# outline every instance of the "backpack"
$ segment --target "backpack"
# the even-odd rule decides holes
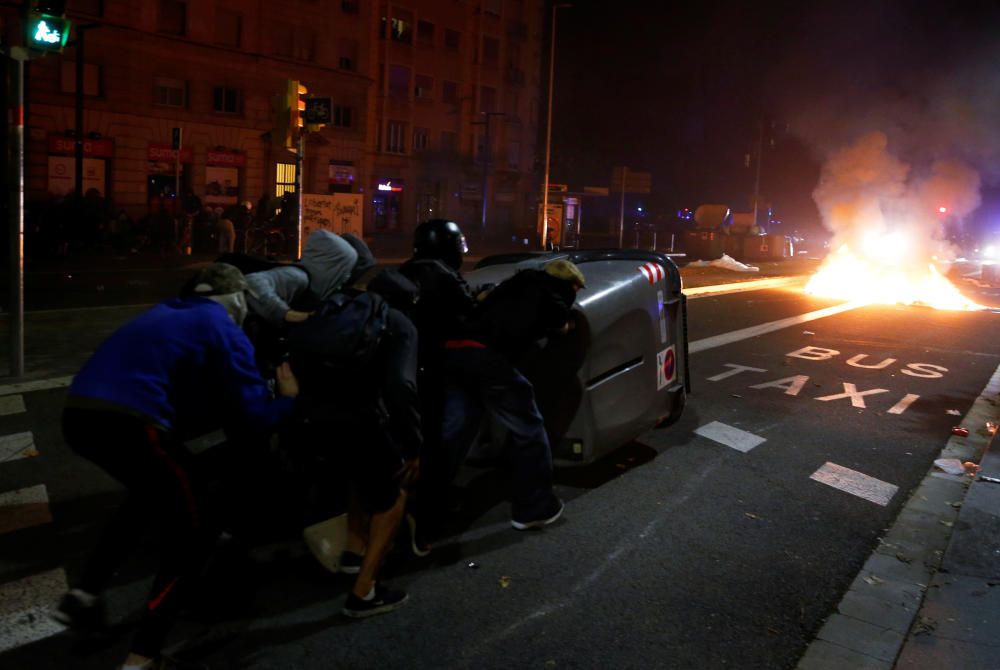
[[[387,302],[389,306],[398,310],[408,317],[412,317],[415,306],[419,298],[419,289],[416,284],[397,270],[392,268],[385,268],[380,270],[367,282],[366,290],[377,294]]]
[[[289,328],[287,342],[293,361],[300,363],[300,369],[312,372],[314,367],[335,371],[356,371],[362,369],[372,362],[378,350],[387,327],[389,305],[381,296],[373,292],[345,291],[335,294],[320,305],[310,318]]]

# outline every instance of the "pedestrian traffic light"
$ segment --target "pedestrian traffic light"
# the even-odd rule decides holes
[[[308,92],[307,88],[297,80],[288,80],[288,91],[289,125],[293,132],[300,132],[304,128],[305,122],[304,114],[306,107],[305,97]]]
[[[25,30],[26,46],[37,51],[61,53],[67,42],[70,30],[70,21],[60,16],[63,3],[51,2],[44,3],[40,2],[37,10],[34,5],[25,20]],[[59,11],[59,14],[40,11],[43,9]]]

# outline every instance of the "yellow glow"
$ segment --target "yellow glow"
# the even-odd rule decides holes
[[[875,304],[894,304],[921,305],[943,310],[978,310],[984,308],[965,297],[943,276],[930,261],[914,259],[910,264],[904,264],[906,244],[891,236],[880,241],[864,242],[865,252],[863,256],[855,255],[846,244],[830,255],[806,286],[805,292],[816,296]],[[870,243],[874,248],[899,249],[899,255],[892,251],[878,255],[867,250]]]

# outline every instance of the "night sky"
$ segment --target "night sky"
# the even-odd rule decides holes
[[[1000,173],[1000,3],[958,2],[786,2],[612,3],[577,0],[572,8],[559,10],[555,84],[552,181],[573,186],[607,186],[613,164],[653,173],[654,192],[647,204],[662,217],[680,208],[712,202],[729,204],[736,211],[750,210],[755,170],[745,167],[746,154],[756,150],[759,129],[763,124],[762,204],[771,203],[788,225],[800,228],[818,225],[820,217],[811,198],[826,156],[874,129],[888,134],[890,150],[918,174],[934,160],[962,159],[981,174],[985,201],[975,217],[989,218]]]

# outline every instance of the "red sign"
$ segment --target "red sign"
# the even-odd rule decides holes
[[[154,162],[174,162],[177,155],[177,150],[171,148],[170,144],[150,144],[148,147],[148,160]],[[185,146],[180,151],[180,162],[188,164],[193,161],[193,152],[191,146]]]
[[[246,155],[241,152],[236,152],[212,150],[208,150],[206,158],[206,165],[220,167],[246,167]]]
[[[90,158],[112,158],[114,154],[114,141],[108,138],[90,139],[83,139],[83,156]],[[76,140],[62,135],[48,135],[48,153],[54,155],[75,155]]]

